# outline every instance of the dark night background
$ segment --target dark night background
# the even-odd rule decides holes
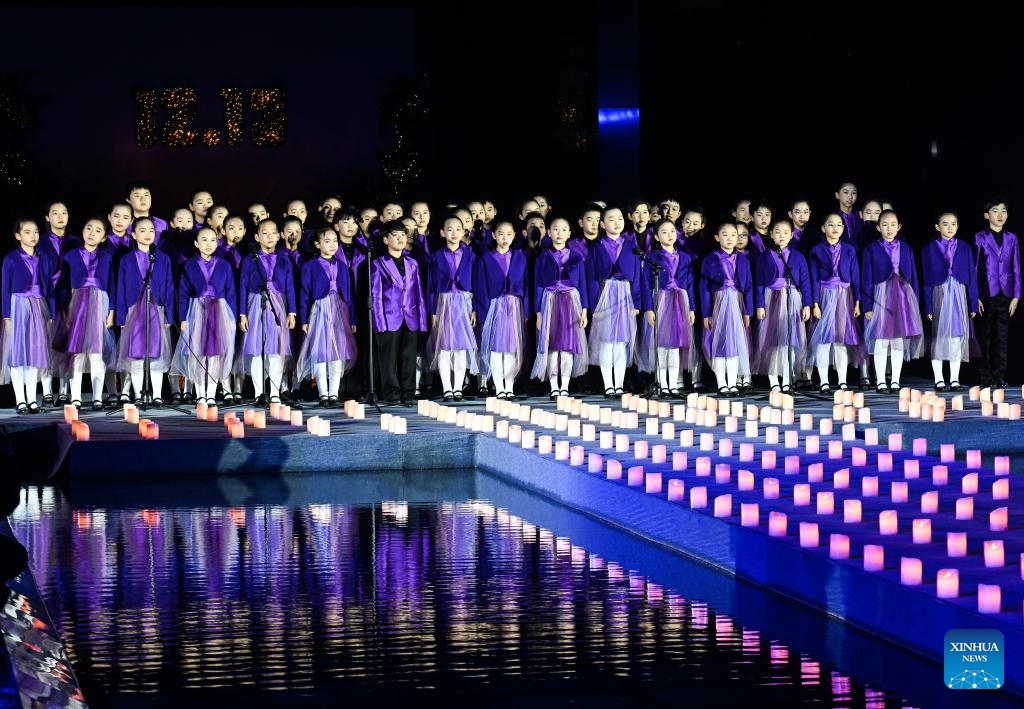
[[[4,9],[11,37],[0,50],[0,194],[4,225],[20,212],[39,217],[51,197],[67,200],[74,232],[89,214],[106,214],[130,178],[142,178],[153,184],[155,213],[166,218],[201,186],[235,212],[260,199],[278,214],[292,197],[305,197],[312,211],[324,195],[336,191],[347,204],[375,203],[389,196],[430,199],[437,216],[443,203],[491,197],[507,217],[515,202],[541,190],[557,211],[573,216],[585,200],[600,198],[622,205],[636,195],[656,200],[670,194],[705,210],[710,226],[723,219],[734,199],[766,197],[782,212],[795,197],[807,197],[817,219],[835,206],[833,194],[843,179],[858,183],[861,202],[873,196],[893,202],[901,214],[905,237],[915,245],[931,237],[937,210],[957,209],[964,238],[983,227],[982,204],[993,194],[1005,195],[1010,207],[1009,230],[1017,231],[1022,141],[1018,127],[1020,21],[1011,4],[969,4],[950,12],[848,4],[781,10],[736,3],[629,4],[572,0],[562,3],[396,2],[275,7],[166,5],[22,6]],[[200,99],[199,128],[224,127],[219,87],[283,86],[288,92],[288,138],[284,147],[136,147],[134,88],[195,85]],[[641,127],[598,127],[597,108],[640,107]]]

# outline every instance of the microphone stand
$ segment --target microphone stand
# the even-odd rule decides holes
[[[784,277],[786,284],[784,299],[784,316],[786,320],[786,340],[787,366],[790,377],[789,393],[792,395],[796,390],[795,383],[795,375],[793,363],[793,325],[790,310],[791,290],[794,286],[794,279],[792,271],[787,259],[784,256],[780,247],[777,252],[783,265],[784,273]]]
[[[654,303],[653,311],[654,315],[653,333],[654,341],[654,378],[649,388],[650,396],[655,397],[661,397],[660,375],[659,330],[660,318],[658,312],[660,305],[660,274],[663,269],[661,265],[651,259],[641,248],[637,247],[634,252],[641,262],[649,267],[654,278],[654,291],[653,295]]]
[[[374,407],[379,414],[381,410],[375,389],[374,354],[373,311],[373,296],[371,290],[372,277],[371,268],[373,257],[373,251],[368,237],[367,241],[366,266],[367,312],[368,319],[367,324],[368,329],[367,336],[368,364],[368,391],[364,398],[364,404]],[[353,291],[359,290],[357,286],[353,281]],[[355,292],[352,297],[356,297]]]

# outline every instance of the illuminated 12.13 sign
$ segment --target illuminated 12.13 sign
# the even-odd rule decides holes
[[[282,88],[256,88],[248,92],[238,88],[221,88],[219,98],[223,102],[226,131],[219,128],[201,128],[195,125],[198,114],[199,99],[196,90],[189,86],[177,86],[161,89],[140,89],[133,94],[138,109],[136,143],[141,147],[153,147],[160,143],[171,148],[196,145],[215,146],[223,144],[235,146],[244,144],[246,126],[244,118],[246,106],[250,112],[249,143],[259,147],[273,147],[283,145],[287,136],[286,93]]]

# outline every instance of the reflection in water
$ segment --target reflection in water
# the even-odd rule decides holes
[[[90,691],[113,703],[141,693],[175,694],[185,690],[288,690],[285,696],[312,697],[323,691],[386,686],[393,696],[404,688],[466,698],[466,690],[528,700],[588,697],[589,704],[629,697],[657,700],[704,694],[737,701],[835,706],[901,706],[899,702],[714,611],[703,602],[687,598],[486,502],[443,503],[309,504],[305,506],[183,507],[113,510],[72,508],[51,488],[28,487],[10,522],[29,552],[33,571],[51,614],[62,631],[74,669]]]

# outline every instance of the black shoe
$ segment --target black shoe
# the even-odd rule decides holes
[[[319,406],[326,409],[330,405],[329,401],[329,397],[325,396],[321,396],[319,399]]]
[[[937,392],[945,392],[950,389],[944,381],[937,381],[934,385],[934,390]]]
[[[157,408],[163,407],[164,406],[164,402],[161,397],[157,397],[152,400],[152,405]]]
[[[861,390],[865,390],[871,387],[871,383],[870,378],[866,377],[862,377],[859,381],[859,387]]]
[[[462,390],[458,390],[453,392],[453,396],[455,401],[462,401],[464,400],[464,396]]]
[[[549,400],[554,401],[558,400],[557,399],[560,395],[560,391],[558,390],[554,390],[550,392],[549,396]]]
[[[28,412],[31,414],[37,414],[41,413],[41,407],[34,401],[28,404]]]
[[[829,384],[825,383],[820,386],[819,391],[820,393],[825,394],[831,393],[831,389]]]
[[[962,387],[961,382],[955,380],[949,383],[949,391],[961,391]]]
[[[454,395],[452,391],[445,391],[443,394],[442,400],[446,402],[450,402],[454,400]]]
[[[44,407],[51,408],[54,406],[54,399],[52,395],[47,395],[42,398],[42,404]]]
[[[69,405],[73,405],[75,408],[80,410],[81,406],[81,401],[76,399],[77,400],[71,400]]]
[[[56,403],[60,406],[67,405],[72,402],[67,394],[60,394],[57,399]]]
[[[337,408],[340,404],[340,399],[335,396],[329,396],[328,399],[328,404],[330,407]]]
[[[255,401],[255,405],[262,408],[266,408],[268,405],[268,400],[266,394],[260,394]]]
[[[888,390],[890,394],[898,394],[901,388],[900,382],[891,382],[889,386],[889,390]]]
[[[183,395],[177,391],[172,394],[171,399],[172,404],[179,404],[183,403]]]
[[[185,392],[187,393],[182,394],[182,402],[188,404],[194,404],[198,402],[194,394],[190,392]]]
[[[101,411],[104,409],[104,405],[102,401],[94,399],[92,403],[92,411]]]
[[[604,398],[609,399],[611,399],[615,397],[615,392],[614,388],[609,388],[605,390],[604,394]]]
[[[126,404],[131,402],[130,397],[126,394],[122,394],[118,396],[116,403],[121,405]],[[180,397],[180,393],[178,396]]]
[[[887,384],[882,382],[877,385],[876,389],[877,393],[884,394],[889,393],[890,390]]]
[[[16,407],[16,413],[19,415],[25,415],[29,414],[29,406],[25,403],[19,403]]]
[[[1008,382],[1004,379],[1000,378],[993,384],[993,388],[997,388],[1004,389],[1009,386]]]
[[[478,393],[480,397],[481,398],[485,398],[489,396],[489,390],[486,386],[480,388]]]

